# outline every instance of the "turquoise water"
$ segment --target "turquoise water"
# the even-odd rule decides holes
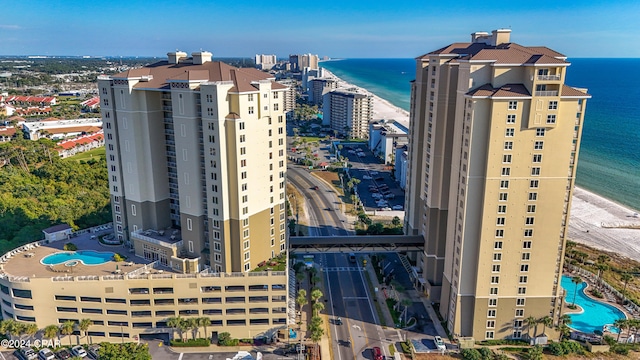
[[[87,251],[67,252],[60,252],[46,256],[41,261],[42,264],[47,265],[56,265],[72,261],[79,261],[86,265],[98,265],[103,264],[112,260],[114,253],[110,252],[100,252],[88,250]]]
[[[575,298],[575,304],[581,307],[584,311],[579,314],[569,314],[572,320],[570,327],[582,332],[589,333],[593,333],[595,329],[602,331],[603,325],[613,324],[615,320],[627,318],[623,312],[611,305],[591,299],[585,295],[584,290],[588,285],[584,282],[578,285],[578,292]],[[570,276],[563,275],[561,285],[566,291],[566,295],[565,300],[567,304],[573,304],[576,286],[572,281]]]
[[[617,202],[640,210],[640,136],[640,89],[637,85],[640,81],[640,59],[569,59],[572,65],[568,68],[566,84],[577,87],[587,88],[592,97],[588,102],[577,171],[577,185]],[[322,62],[321,65],[344,80],[367,89],[375,94],[408,111],[410,107],[410,81],[415,79],[415,59],[344,59],[346,60]]]

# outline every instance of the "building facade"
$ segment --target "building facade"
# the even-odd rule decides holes
[[[276,63],[277,65],[277,59],[276,55],[256,54],[255,57],[255,63],[257,68],[263,70],[268,70],[272,68]]]
[[[519,338],[527,333],[524,320],[531,315],[537,319],[549,316],[557,323],[562,301],[560,281],[567,228],[586,101],[590,96],[583,90],[565,85],[566,70],[570,64],[564,55],[545,47],[526,47],[510,42],[510,30],[496,30],[491,33],[474,33],[469,43],[455,43],[417,58],[416,80],[412,83],[410,136],[405,228],[407,234],[423,234],[426,247],[419,260],[424,290],[432,301],[440,302],[440,310],[452,335],[473,337],[478,340],[498,338]]]
[[[361,93],[354,89],[337,89],[328,92],[323,95],[323,125],[329,125],[331,129],[337,131],[347,137],[357,139],[368,139],[369,122],[373,119],[373,96]]]
[[[325,78],[314,78],[308,82],[308,102],[314,105],[321,105],[323,101],[323,96],[328,92],[337,88],[337,81],[333,79]]]

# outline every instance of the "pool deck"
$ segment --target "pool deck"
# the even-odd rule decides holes
[[[69,240],[64,240],[29,248],[13,255],[3,263],[0,263],[0,272],[10,276],[23,277],[49,278],[59,276],[85,276],[89,275],[98,276],[121,274],[126,274],[141,268],[152,262],[139,257],[121,245],[111,246],[101,244],[98,239],[91,239],[91,235],[103,235],[108,234],[103,232],[98,234],[83,234]],[[120,262],[111,261],[98,265],[85,265],[81,262],[71,267],[62,264],[50,266],[41,264],[41,260],[46,256],[63,251],[65,243],[72,243],[76,245],[78,251],[88,250],[118,253],[126,257],[126,261]],[[162,272],[172,272],[170,268],[163,266]],[[155,269],[151,269],[152,274],[159,271]]]

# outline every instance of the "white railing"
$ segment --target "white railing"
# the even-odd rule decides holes
[[[134,238],[151,243],[155,244],[174,249],[177,249],[182,246],[183,243],[182,240],[172,243],[167,242],[147,236],[143,234],[143,230],[140,230],[136,231],[131,233],[131,234]]]
[[[560,75],[537,75],[537,80],[554,80],[556,81],[561,79]]]
[[[558,95],[558,91],[535,91],[535,96],[556,96]]]

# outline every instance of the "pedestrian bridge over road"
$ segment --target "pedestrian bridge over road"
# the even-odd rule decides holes
[[[351,236],[325,236],[315,237],[305,236],[303,237],[293,236],[289,238],[289,246],[290,252],[299,254],[306,253],[338,252],[386,252],[409,251],[423,251],[424,247],[424,238],[419,235],[355,235]]]

